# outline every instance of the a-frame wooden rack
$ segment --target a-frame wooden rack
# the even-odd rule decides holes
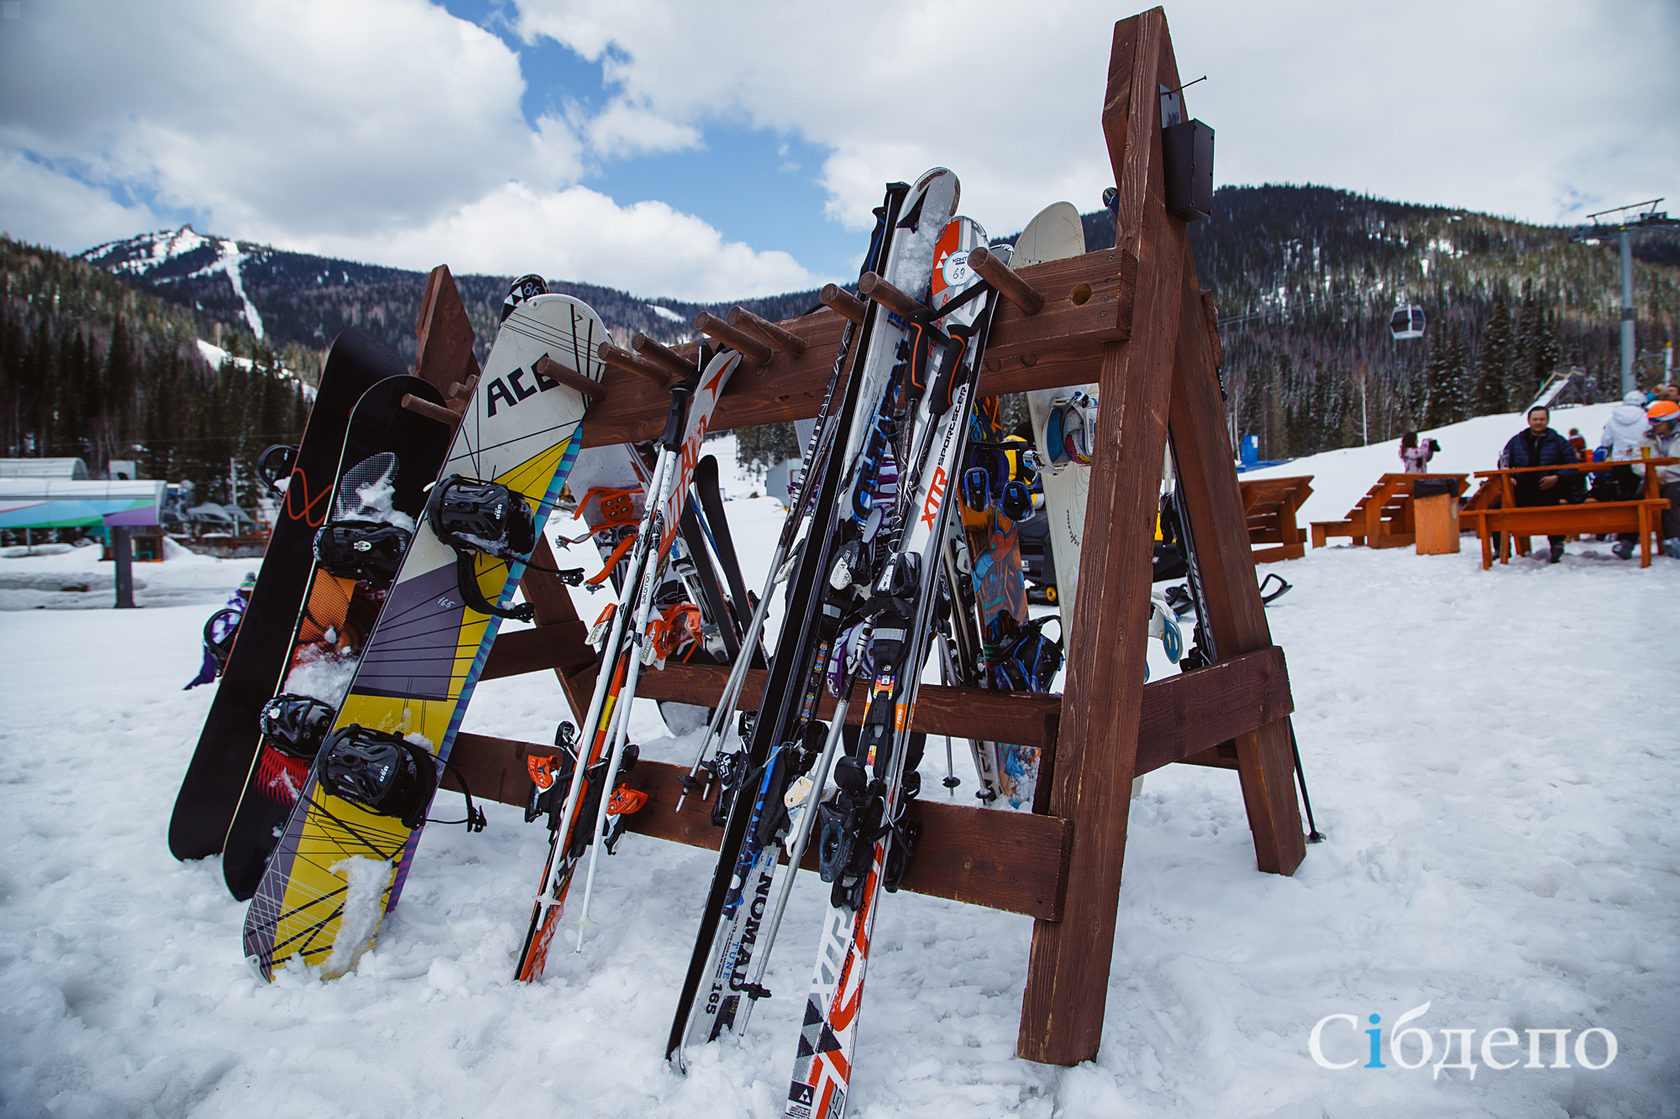
[[[1029,915],[1035,919],[1017,1048],[1024,1059],[1067,1065],[1096,1056],[1112,955],[1132,778],[1177,761],[1238,771],[1260,870],[1289,875],[1305,857],[1287,721],[1292,703],[1283,654],[1272,642],[1257,586],[1217,376],[1218,347],[1210,302],[1199,288],[1184,224],[1164,208],[1161,94],[1181,87],[1163,13],[1157,8],[1115,24],[1102,125],[1118,187],[1116,246],[1021,270],[1016,292],[997,311],[979,390],[987,395],[1097,381],[1101,400],[1076,609],[1068,629],[1066,691],[1059,696],[923,687],[912,720],[917,730],[1042,746],[1044,761],[1033,813],[1010,812],[925,798],[917,803],[925,834],[903,888]],[[822,311],[773,325],[736,309],[726,322],[703,314],[695,326],[748,355],[714,415],[718,430],[813,416],[833,364],[844,320],[862,305],[842,292],[829,291]],[[1182,501],[1199,552],[1207,617],[1219,664],[1144,683],[1153,536],[1160,472],[1169,437],[1177,461]],[[496,639],[483,678],[554,670],[575,714],[583,712],[599,665],[565,586],[533,573],[523,583],[539,624]],[[641,336],[608,355],[616,369],[607,397],[593,405],[584,424],[586,446],[654,438],[667,415],[669,380],[694,365],[693,345],[671,351]],[[522,805],[528,788],[525,759],[552,747],[462,733],[452,754],[476,793]],[[718,838],[700,804],[675,814],[680,768],[643,761],[632,781],[651,795],[630,830],[713,848]],[[424,351],[468,367],[471,333],[451,283],[430,288],[421,320]],[[710,704],[721,692],[727,670],[673,665],[643,676],[641,696]],[[750,675],[742,704],[754,704],[765,674]]]

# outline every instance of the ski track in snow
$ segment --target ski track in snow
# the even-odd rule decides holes
[[[885,895],[875,933],[849,1115],[1053,1118],[1095,1116],[1657,1116],[1680,1099],[1679,852],[1670,607],[1680,591],[1680,563],[1659,559],[1645,572],[1588,542],[1555,567],[1529,560],[1483,573],[1474,549],[1445,557],[1337,546],[1270,567],[1295,585],[1267,614],[1289,660],[1300,743],[1322,842],[1291,878],[1258,873],[1235,774],[1178,765],[1150,776],[1133,806],[1101,1053],[1072,1070],[1014,1058],[1031,920],[910,894]],[[772,991],[739,1040],[698,1049],[686,1079],[665,1068],[662,1047],[713,856],[631,834],[601,869],[582,953],[567,927],[538,986],[510,979],[547,841],[514,807],[489,804],[487,832],[430,826],[401,904],[355,971],[331,983],[293,970],[264,985],[239,957],[244,906],[227,897],[217,860],[175,863],[164,840],[174,795],[214,690],[180,690],[197,666],[200,627],[251,564],[186,557],[143,565],[142,610],[62,609],[109,604],[109,594],[0,589],[0,851],[0,1115],[30,1116],[623,1115],[695,1118],[779,1115],[827,889],[802,875],[767,975]],[[1443,1029],[1613,1029],[1621,1050],[1608,1069],[1414,1070],[1320,1069],[1307,1053],[1312,1025],[1329,1013],[1395,1020],[1424,1001],[1438,1057]],[[547,742],[565,707],[551,675],[481,683],[465,729]],[[1392,446],[1331,455],[1277,469],[1315,475],[1320,496],[1364,489],[1394,456]],[[749,587],[759,587],[781,513],[764,499],[730,504]],[[650,756],[688,762],[697,739],[669,739],[653,705],[639,702],[631,726]],[[83,550],[0,560],[0,574],[99,571],[97,557]],[[923,766],[926,796],[943,796],[944,743],[935,738]],[[1509,417],[1487,426],[1479,467],[1521,422]],[[1333,1057],[1365,1056],[1351,1025],[1325,1042]],[[1442,444],[1470,454],[1472,434],[1448,430]],[[960,798],[975,788],[959,742]],[[458,817],[458,800],[440,793],[436,816]],[[588,618],[605,599],[579,597]],[[559,562],[590,564],[583,547]]]

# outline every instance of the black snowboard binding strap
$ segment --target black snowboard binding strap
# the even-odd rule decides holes
[[[422,826],[439,781],[437,762],[429,751],[399,736],[351,724],[329,734],[315,759],[317,778],[325,790],[379,815],[397,818],[411,830]]]
[[[479,586],[473,562],[474,554],[486,554],[508,562],[526,563],[536,545],[535,520],[523,498],[498,482],[469,480],[459,475],[451,475],[436,484],[428,501],[426,516],[436,536],[455,551],[457,559],[457,583],[466,605],[480,613],[527,622],[534,617],[534,609],[529,603],[503,609],[488,600]]]
[[[281,694],[268,702],[259,714],[259,729],[268,745],[283,754],[304,761],[310,761],[316,757],[336,716],[336,711],[332,706],[312,697],[294,694]]]
[[[215,661],[218,674],[225,668],[237,635],[244,614],[243,610],[228,607],[217,611],[206,621],[202,632],[203,642]],[[215,634],[218,623],[226,619],[234,623],[219,639]]]
[[[277,444],[268,446],[259,456],[256,464],[258,476],[273,490],[278,491],[282,480],[290,476],[293,471],[299,447],[292,444]]]
[[[396,525],[376,522],[347,521],[325,524],[315,535],[314,552],[318,564],[332,575],[364,581],[378,587],[386,587],[395,579],[413,534]]]

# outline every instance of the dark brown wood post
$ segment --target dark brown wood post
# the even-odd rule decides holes
[[[1137,278],[1131,340],[1104,345],[1098,382],[1100,401],[1077,598],[1068,640],[1067,679],[1049,811],[1068,820],[1072,833],[1063,919],[1035,921],[1017,1050],[1025,1059],[1067,1065],[1093,1058],[1099,1047],[1116,919],[1144,683],[1154,518],[1164,452],[1172,366],[1184,306],[1182,272],[1186,255],[1184,227],[1165,213],[1160,155],[1159,84],[1177,86],[1164,14],[1156,9],[1116,24],[1102,121],[1119,190],[1117,250],[1136,256]],[[1199,296],[1191,309],[1200,322]]]
[[[1217,378],[1205,328],[1186,316],[1179,328],[1175,355],[1170,427],[1180,483],[1178,491],[1196,549],[1212,639],[1221,661],[1271,646],[1272,642],[1258,588]],[[1235,739],[1243,793],[1260,870],[1291,874],[1304,858],[1305,848],[1295,791],[1288,721],[1276,720]],[[1181,288],[1186,301],[1197,295],[1195,268],[1185,243]]]

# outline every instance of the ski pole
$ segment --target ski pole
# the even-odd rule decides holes
[[[1288,722],[1295,770],[1309,827],[1308,843],[1319,843],[1326,837],[1316,829],[1307,789],[1298,743],[1291,718]]]

